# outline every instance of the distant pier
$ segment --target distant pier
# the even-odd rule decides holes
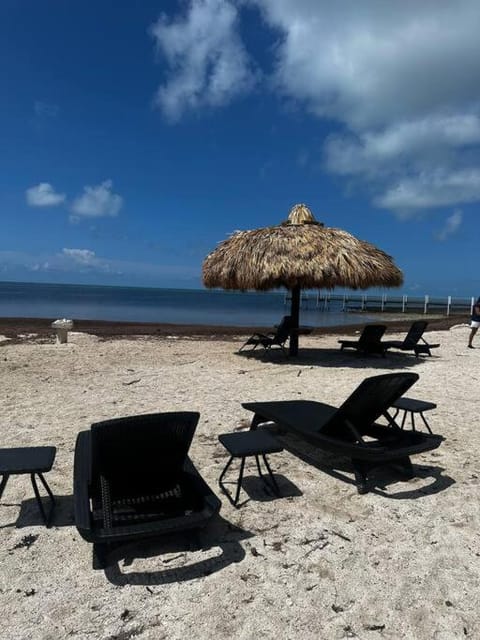
[[[333,310],[337,311],[414,313],[425,314],[438,313],[448,316],[452,314],[472,314],[475,298],[446,297],[431,297],[427,295],[420,297],[403,295],[401,296],[357,294],[338,294],[306,291],[301,293],[301,308],[306,309],[316,309],[326,311]],[[290,303],[290,295],[288,292],[285,297],[285,304]]]

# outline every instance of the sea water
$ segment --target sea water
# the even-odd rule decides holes
[[[228,326],[271,326],[278,323],[279,319],[289,312],[290,304],[286,299],[285,292],[234,292],[215,290],[201,290],[83,285],[0,282],[0,317],[35,318],[64,318],[94,320]],[[335,326],[375,321],[375,315],[342,312],[340,303],[327,310],[317,308],[315,294],[302,300],[300,324],[316,326]]]

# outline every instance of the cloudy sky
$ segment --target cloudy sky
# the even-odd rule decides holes
[[[202,258],[222,239],[235,230],[275,224],[286,218],[291,205],[304,201],[325,225],[341,227],[391,253],[405,274],[406,294],[479,295],[477,252],[480,228],[480,40],[480,3],[476,0],[404,0],[400,2],[346,0],[336,3],[319,0],[145,0],[141,3],[87,2],[4,0],[0,5],[0,221],[0,280],[199,287]]]

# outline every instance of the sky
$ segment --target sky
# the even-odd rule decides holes
[[[478,248],[480,235],[480,3],[476,0],[362,0],[187,0],[96,0],[1,0],[0,13],[0,280],[191,288],[201,287],[201,265],[205,256],[234,231],[273,225],[285,220],[292,205],[304,202],[326,226],[342,228],[390,253],[406,277],[403,292],[412,295],[480,295]]]

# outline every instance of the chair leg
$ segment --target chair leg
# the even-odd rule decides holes
[[[231,456],[228,461],[221,474],[218,481],[219,486],[223,489],[222,482],[225,475],[233,460],[233,456]]]
[[[245,457],[242,457],[241,462],[239,475],[238,480],[236,493],[234,502],[234,506],[237,506],[239,498],[243,477],[245,462]]]
[[[0,500],[2,496],[7,483],[10,476],[8,475],[10,474],[4,474],[0,483]]]
[[[245,462],[245,457],[241,457],[241,461],[239,475],[237,482],[237,486],[234,500],[231,495],[231,494],[223,484],[223,479],[232,462],[235,457],[231,456],[224,469],[221,474],[218,482],[220,487],[232,505],[238,508],[237,504],[239,499],[244,470]]]
[[[352,461],[358,493],[363,494],[368,493],[367,467],[362,461],[353,459]]]
[[[416,430],[414,414],[414,412],[409,412],[411,413],[411,417],[412,431],[415,432]]]
[[[424,416],[423,412],[420,412],[420,416],[422,419],[426,427],[430,434],[434,434],[433,433],[429,425]],[[0,495],[1,497],[1,493]]]
[[[42,517],[47,528],[51,526],[51,517],[52,517],[55,505],[55,500],[53,495],[46,481],[41,473],[36,474],[32,473],[30,475],[33,488],[39,509],[41,513]],[[47,516],[45,512],[43,505],[42,500],[39,493],[38,487],[35,476],[37,474],[46,491],[50,500],[50,508]]]
[[[263,479],[263,475],[261,469],[259,460],[259,456],[257,455],[255,455],[256,464],[258,473],[261,478]]]
[[[271,487],[276,495],[280,497],[280,491],[276,480],[273,474],[265,454],[262,454],[263,461],[270,477],[271,482],[272,486]],[[258,459],[257,460],[257,464],[259,468],[260,475],[265,483],[267,479],[261,474],[260,467]],[[266,486],[270,486],[268,482]]]

